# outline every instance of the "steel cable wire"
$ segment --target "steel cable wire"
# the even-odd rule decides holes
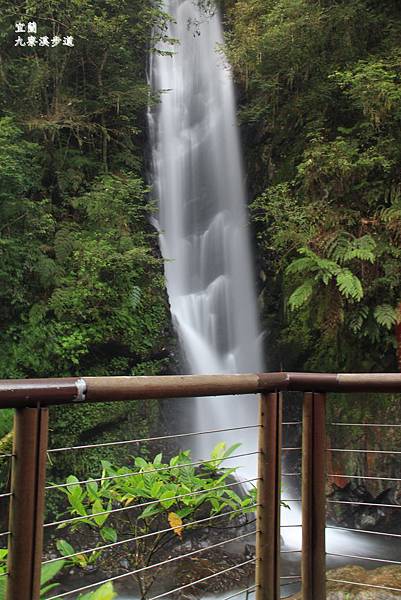
[[[167,564],[190,557],[209,550],[213,549],[249,536],[259,532],[256,530],[249,533],[245,534],[211,545],[206,548],[202,548],[183,555],[181,555],[150,565],[122,574],[112,577],[102,581],[91,584],[66,592],[48,598],[47,600],[57,600],[60,598],[73,594],[87,590],[96,586],[99,586],[109,582],[118,580],[149,570],[154,569]],[[244,564],[256,561],[255,559],[251,559]]]
[[[160,500],[153,500],[135,505],[122,507],[120,508],[103,511],[86,515],[44,524],[44,528],[75,522],[84,519],[88,519],[107,514],[113,514],[118,512],[122,512],[155,504],[160,503]],[[179,499],[184,497],[193,496],[223,489],[257,481],[260,479],[258,478],[254,478],[252,479],[246,480],[212,488],[199,490],[194,492],[174,496],[167,498],[163,498],[163,502]]]
[[[395,588],[373,584],[370,584],[345,580],[329,578],[327,578],[327,581],[335,582],[354,585],[364,587],[368,587],[386,590],[389,591],[396,591],[401,592],[401,588]]]
[[[135,472],[131,472],[123,474],[117,474],[115,475],[78,481],[70,483],[56,484],[52,484],[45,487],[45,490],[60,489],[60,488],[73,487],[77,485],[83,485],[85,484],[126,478],[143,475],[151,475],[158,472],[168,471],[174,469],[183,469],[187,467],[196,466],[218,462],[228,461],[228,460],[261,454],[258,451],[231,456],[225,458],[217,459],[209,459],[188,463],[176,465],[171,465],[164,467],[146,470],[142,470]]]
[[[81,551],[72,554],[43,561],[42,564],[48,564],[54,562],[56,562],[61,559],[66,560],[70,559],[74,557],[83,555],[119,546],[157,535],[162,533],[173,532],[174,528],[170,527],[165,529],[157,531],[112,543]],[[187,528],[194,525],[207,522],[228,516],[228,515],[241,512],[245,509],[241,508],[217,515],[182,524],[179,528]],[[246,508],[251,508],[259,506],[257,503],[249,506]]]
[[[217,577],[223,574],[236,569],[240,568],[240,567],[250,563],[255,562],[255,559],[251,559],[249,560],[234,566],[228,568],[221,571],[216,574],[212,574],[204,577],[192,583],[186,584],[169,591],[150,598],[149,600],[157,600],[164,597],[200,583]],[[228,600],[248,591],[255,590],[257,586],[252,586],[244,590],[238,592],[227,597],[221,600]]]
[[[209,430],[171,435],[152,437],[129,440],[121,440],[113,442],[106,442],[94,444],[83,445],[48,449],[47,453],[52,453],[69,451],[80,450],[123,445],[128,444],[136,444],[151,441],[161,441],[169,439],[173,439],[187,437],[209,434],[220,433],[252,429],[258,429],[259,425],[251,425],[247,426],[243,426],[230,428]]]
[[[387,533],[361,529],[348,528],[344,527],[332,526],[327,526],[327,529],[330,529],[344,531],[350,531],[359,533],[363,533],[381,536],[392,537],[397,538],[401,538],[401,534]]]

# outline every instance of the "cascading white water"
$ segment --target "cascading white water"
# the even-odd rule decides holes
[[[151,66],[152,89],[162,92],[161,104],[149,116],[152,141],[154,193],[159,203],[159,231],[172,316],[190,372],[199,374],[255,372],[263,370],[261,342],[258,326],[247,218],[245,190],[238,131],[235,112],[234,90],[230,69],[216,48],[224,40],[218,12],[205,19],[195,0],[165,0],[165,9],[173,18],[165,34],[179,41],[172,56],[154,55]],[[197,398],[193,419],[194,431],[253,425],[257,422],[257,405],[255,397],[227,398],[216,399]],[[372,542],[367,544],[366,537],[328,530],[328,552],[340,552],[348,545],[361,556],[372,551]],[[241,452],[256,450],[256,430],[223,436],[226,442],[243,441]],[[194,453],[199,458],[206,458],[213,443],[200,436],[193,440]],[[284,541],[287,547],[299,548],[301,544],[301,529],[286,528]],[[282,515],[286,524],[299,524],[301,517],[299,509],[293,503],[291,512],[284,508]],[[247,462],[242,459],[243,475],[253,477],[256,471],[256,461],[253,455]],[[170,53],[171,45],[159,48]]]
[[[151,130],[153,145],[154,192],[159,202],[159,224],[161,249],[166,262],[165,270],[172,317],[190,373],[198,374],[256,372],[262,370],[262,352],[258,324],[247,219],[246,198],[238,130],[236,122],[234,92],[231,71],[216,47],[224,41],[218,13],[205,17],[195,0],[166,0],[165,9],[173,18],[166,33],[179,41],[172,56],[155,55],[151,68],[153,90],[162,91],[161,105],[151,116]],[[197,399],[193,425],[198,429],[255,424],[257,420],[256,398]],[[203,444],[198,438],[194,452],[204,458],[210,449],[210,444]],[[247,448],[254,447],[256,435],[252,431],[252,442],[246,443]],[[253,460],[252,472],[257,463]]]

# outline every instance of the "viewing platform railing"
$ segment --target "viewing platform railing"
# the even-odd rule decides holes
[[[52,486],[46,480],[46,466],[50,453],[97,447],[144,442],[154,439],[178,438],[226,431],[230,429],[190,433],[139,440],[126,440],[65,448],[48,448],[48,411],[51,406],[123,401],[256,394],[260,394],[260,422],[254,424],[255,434],[259,436],[258,454],[259,474],[254,480],[258,486],[256,530],[210,545],[209,549],[256,534],[256,557],[156,596],[150,599],[165,597],[250,563],[256,564],[255,584],[228,596],[226,599],[255,591],[257,600],[279,600],[282,587],[300,580],[303,600],[326,600],[326,514],[327,452],[348,450],[328,448],[326,434],[326,401],[328,393],[401,393],[401,374],[346,374],[266,373],[260,374],[194,376],[128,377],[95,377],[33,380],[0,380],[0,409],[15,408],[13,451],[0,457],[11,461],[10,490],[0,495],[0,501],[9,501],[9,520],[7,530],[0,532],[0,542],[8,540],[8,569],[3,576],[7,581],[6,600],[40,600],[40,577],[42,565],[53,561],[43,559],[44,529],[73,521],[68,519],[44,523],[45,494]],[[282,576],[279,562],[282,555],[280,515],[283,500],[302,503],[302,524],[294,525],[302,528],[302,548],[290,551],[301,553],[301,571],[299,576]],[[295,424],[283,422],[283,393],[290,391],[303,392],[302,438],[299,449],[283,446],[283,426]],[[301,499],[284,499],[281,490],[281,466],[283,453],[298,449],[302,452]],[[49,600],[60,598],[76,598],[78,593],[89,591],[103,581],[83,585],[73,590],[48,596]],[[202,553],[203,548],[145,567],[152,568]],[[401,592],[397,589],[349,581],[343,583]],[[104,581],[118,581],[133,574],[133,572],[111,577]],[[351,553],[337,556],[360,558]],[[401,508],[400,504],[390,504],[389,508]],[[104,546],[111,549],[121,542]],[[386,453],[401,454],[401,449]],[[401,562],[382,560],[393,565]],[[401,537],[383,532],[383,536]],[[80,550],[79,555],[93,550]],[[377,452],[364,448],[361,452]],[[245,481],[228,485],[237,486]],[[389,425],[376,423],[377,427]],[[331,477],[343,475],[332,473]]]

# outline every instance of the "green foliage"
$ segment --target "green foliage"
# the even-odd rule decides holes
[[[40,596],[41,600],[45,600],[47,593],[57,587],[58,583],[52,583],[52,581],[61,571],[65,565],[65,561],[61,559],[57,561],[43,565],[41,575],[41,583]],[[0,548],[0,574],[3,574],[7,572],[7,559],[8,551]],[[0,600],[5,600],[6,596],[7,578],[3,576],[0,580]]]
[[[170,331],[162,262],[159,255],[156,236],[150,225],[149,189],[145,184],[144,148],[149,100],[156,102],[158,98],[151,98],[146,75],[147,63],[160,38],[169,46],[165,27],[169,17],[163,10],[161,2],[114,0],[74,0],[68,3],[0,0],[1,83],[0,88],[0,378],[13,378],[86,375],[128,375],[145,370],[158,374],[167,368],[169,357]],[[82,434],[93,441],[100,432],[105,436],[117,435],[128,410],[116,405],[106,409],[101,405],[90,412],[83,407],[77,408],[74,422],[62,408],[52,412],[52,427],[56,444],[63,436],[63,429],[72,432],[68,444],[79,440],[78,422],[82,427]],[[74,35],[75,48],[14,48],[14,29],[16,18],[24,21],[37,20],[40,35]],[[82,467],[82,457],[55,457],[52,471],[56,477]],[[0,435],[7,433],[8,421]]]
[[[202,464],[192,464],[191,451],[184,451],[165,462],[161,453],[152,460],[146,460],[142,457],[133,458],[130,465],[120,467],[103,460],[101,476],[81,485],[75,476],[68,476],[65,485],[57,487],[66,498],[67,506],[65,514],[73,522],[59,525],[59,529],[68,528],[70,534],[79,529],[87,529],[98,534],[100,540],[93,550],[77,552],[69,541],[61,538],[57,542],[57,549],[66,561],[81,568],[101,562],[104,554],[103,545],[131,538],[123,545],[132,570],[140,570],[134,574],[144,599],[157,577],[157,572],[148,572],[144,567],[150,564],[150,560],[159,553],[166,544],[181,541],[187,530],[207,527],[210,517],[228,512],[227,518],[238,517],[254,510],[255,489],[242,497],[233,490],[229,480],[238,468],[227,468],[221,465],[237,449],[238,443],[228,448],[222,442],[213,449],[210,460]]]
[[[348,247],[345,252],[336,245],[334,252],[337,258],[337,262],[332,260],[321,258],[312,251],[306,248],[301,248],[299,252],[303,257],[295,260],[286,268],[286,275],[313,276],[308,278],[293,292],[288,301],[290,308],[295,309],[302,307],[310,300],[313,294],[315,285],[317,287],[322,284],[327,287],[333,281],[343,297],[352,302],[362,300],[364,294],[360,279],[347,268],[340,266],[343,264],[354,259],[356,255],[360,258],[371,261],[373,255],[371,251],[363,252],[364,245],[359,239],[356,244],[356,249]]]
[[[160,2],[108,0],[101,4],[88,0],[62,3],[21,0],[16,8],[13,2],[2,0],[0,6],[2,68],[0,94],[0,377],[55,376],[104,373],[106,366],[108,374],[130,374],[138,364],[161,360],[164,354],[168,313],[164,290],[163,267],[156,248],[157,241],[149,226],[148,188],[144,184],[143,148],[150,89],[146,80],[147,60],[161,38],[168,45],[165,29],[169,16],[162,11]],[[75,48],[26,48],[19,53],[12,42],[16,9],[20,20],[37,20],[40,32],[74,36]]]
[[[67,562],[61,559],[42,566],[40,596],[41,600],[46,600],[47,594],[59,585],[55,583],[50,582],[62,572]],[[117,596],[114,592],[112,583],[108,583],[101,586],[96,590],[87,594],[79,595],[78,600],[112,600]],[[0,548],[0,574],[6,573],[7,565],[7,559],[8,551]],[[7,577],[0,577],[0,600],[5,600],[6,596],[7,581]]]
[[[225,50],[242,87],[240,116],[247,155],[249,178],[254,199],[251,206],[259,248],[264,323],[269,335],[269,346],[279,349],[270,368],[334,370],[396,370],[395,326],[399,320],[401,295],[400,194],[401,151],[400,70],[399,36],[401,32],[399,7],[393,3],[375,4],[367,0],[347,2],[296,0],[229,0],[226,19],[228,28]]]
[[[96,591],[86,594],[78,596],[78,600],[112,600],[118,595],[113,591],[113,587],[112,583],[106,583],[96,590]]]

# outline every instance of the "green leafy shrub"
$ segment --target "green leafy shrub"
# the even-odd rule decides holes
[[[210,460],[198,465],[193,465],[190,451],[184,451],[164,463],[162,454],[157,455],[152,462],[140,457],[133,458],[131,465],[122,467],[103,461],[99,479],[80,484],[75,476],[68,477],[65,486],[57,488],[65,495],[68,504],[65,516],[74,520],[69,523],[60,525],[59,529],[68,528],[71,539],[80,530],[97,534],[100,538],[95,548],[77,552],[70,542],[62,538],[57,541],[57,547],[66,562],[82,568],[95,564],[101,564],[104,553],[109,544],[120,543],[139,586],[142,598],[146,598],[158,574],[158,569],[145,569],[167,544],[181,542],[188,529],[194,531],[208,526],[211,517],[226,513],[228,519],[254,511],[256,489],[248,490],[242,497],[231,488],[237,467],[225,468],[222,463],[235,451],[239,444],[234,445],[227,449],[225,443],[219,443],[213,451]]]
[[[65,565],[65,560],[59,560],[42,566],[41,581],[40,600],[46,600],[47,593],[49,592],[58,586],[58,584],[52,581],[62,570]],[[113,590],[113,586],[110,582],[101,586],[96,590],[84,595],[79,595],[78,600],[112,600],[116,595]],[[6,567],[8,551],[0,548],[0,575],[6,573]],[[6,594],[7,581],[6,577],[0,577],[0,600],[5,600]]]

